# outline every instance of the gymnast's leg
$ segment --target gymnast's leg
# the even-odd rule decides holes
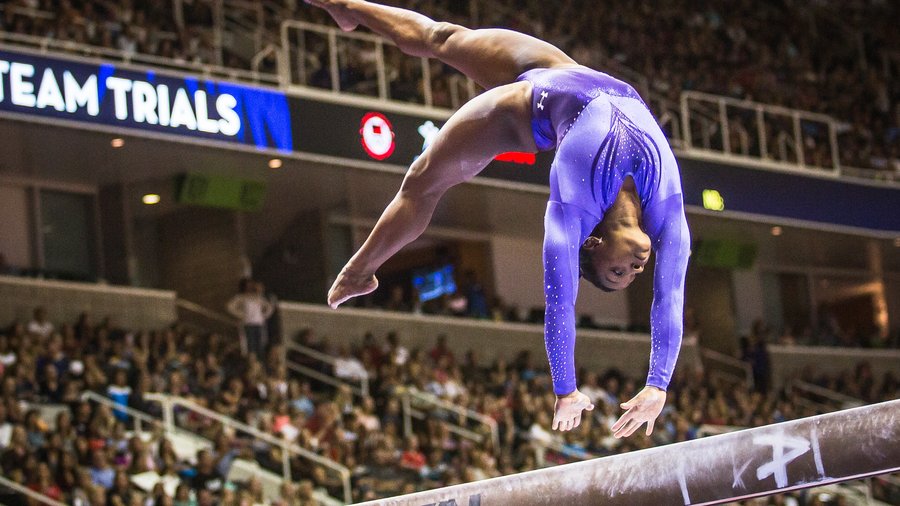
[[[498,154],[511,151],[537,151],[530,126],[532,83],[525,81],[496,87],[472,99],[455,112],[441,129],[432,143],[410,167],[399,191],[387,207],[359,251],[350,259],[334,283],[328,294],[328,304],[334,308],[350,298],[372,292],[379,285],[373,273],[388,259],[403,247],[421,235],[430,221],[438,201],[449,188],[474,177]]]
[[[455,24],[435,21],[421,14],[403,9],[381,5],[362,0],[305,0],[310,4],[326,9],[342,29],[351,30],[362,25],[391,40],[405,53],[409,55],[436,58],[460,71],[480,85],[488,89],[512,82],[524,71],[534,68],[547,68],[578,65],[562,51],[549,43],[515,31],[500,29],[482,29],[472,30]]]

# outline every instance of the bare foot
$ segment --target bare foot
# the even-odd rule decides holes
[[[343,31],[351,31],[358,27],[359,23],[355,21],[352,14],[349,9],[347,0],[303,0],[309,4],[324,9],[329,13]]]
[[[327,300],[328,304],[332,309],[336,309],[342,303],[352,298],[370,293],[377,289],[379,283],[377,279],[374,275],[359,275],[348,272],[345,268],[338,276],[334,283],[329,291]]]

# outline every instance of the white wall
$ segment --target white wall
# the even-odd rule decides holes
[[[30,232],[29,203],[27,188],[20,186],[0,185],[0,238],[0,251],[6,258],[7,264],[17,267],[31,267],[32,261],[32,252]]]
[[[742,270],[738,269],[732,270],[731,274],[735,311],[735,320],[737,335],[745,335],[749,333],[755,320],[761,319],[765,321],[766,308],[762,274],[755,264],[752,269]]]
[[[498,235],[491,238],[493,268],[497,292],[507,304],[513,304],[526,311],[533,307],[544,307],[542,252],[542,238],[530,239]],[[586,282],[582,281],[576,308],[578,315],[591,314],[597,323],[615,325],[625,327],[629,323],[627,297],[625,292],[604,293]]]

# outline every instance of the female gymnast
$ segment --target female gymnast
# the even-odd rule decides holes
[[[630,85],[578,64],[554,45],[517,32],[500,29],[472,29],[433,20],[415,12],[359,0],[305,0],[328,11],[343,31],[362,25],[387,38],[409,55],[435,58],[459,70],[487,90],[454,112],[425,152],[410,167],[399,190],[358,252],[348,261],[328,293],[328,304],[334,308],[351,298],[372,292],[379,285],[374,273],[389,258],[424,231],[441,196],[453,186],[473,178],[499,153],[557,149],[550,173],[550,195],[544,222],[545,344],[557,398],[552,429],[567,431],[579,426],[583,410],[593,410],[590,398],[577,390],[574,361],[576,324],[575,305],[579,275],[604,291],[623,290],[642,272],[653,249],[655,253],[649,372],[645,388],[620,407],[626,410],[612,427],[615,437],[628,437],[646,422],[648,436],[665,403],[667,390],[681,345],[684,280],[691,241],[684,213],[679,170],[674,155],[649,109]]]

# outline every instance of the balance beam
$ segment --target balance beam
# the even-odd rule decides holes
[[[900,471],[900,399],[847,410],[623,454],[364,503],[365,506],[521,506],[544,505],[584,506],[593,505],[713,505]]]

